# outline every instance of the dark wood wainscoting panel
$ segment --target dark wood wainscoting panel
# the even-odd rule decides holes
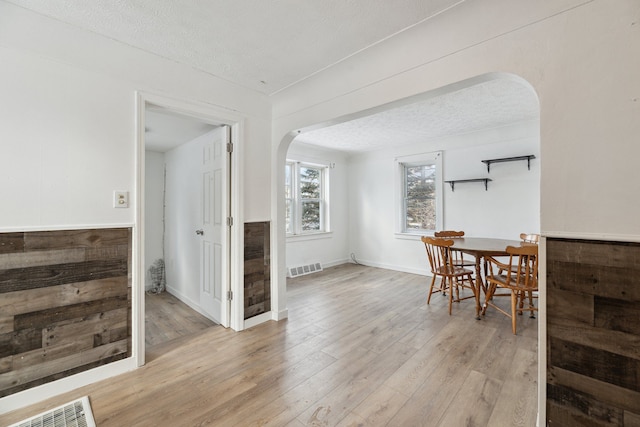
[[[271,301],[270,284],[270,222],[256,222],[254,223],[245,223],[244,234],[244,318],[247,319],[271,310],[270,299]]]
[[[131,254],[132,230],[128,228],[0,233],[0,397],[5,396],[99,366],[131,356]]]
[[[547,243],[547,420],[548,426],[635,426],[640,424],[640,243],[556,239],[548,238]]]

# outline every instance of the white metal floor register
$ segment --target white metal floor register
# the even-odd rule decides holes
[[[92,414],[88,397],[86,396],[77,400],[73,401],[51,410],[42,413],[30,418],[14,424],[8,427],[96,427],[95,421]]]

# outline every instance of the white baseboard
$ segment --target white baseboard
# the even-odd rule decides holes
[[[119,375],[137,368],[137,364],[133,357],[117,361],[98,367],[67,377],[4,397],[0,399],[0,414],[10,412],[33,404],[50,398],[105,379]]]
[[[270,311],[271,312],[266,312],[252,317],[244,321],[244,328],[242,329],[247,329],[260,324],[274,319],[272,317],[272,312]]]
[[[425,276],[429,276],[432,274],[428,268],[416,268],[400,266],[389,264],[381,263],[358,259],[358,264],[361,264],[367,266],[408,273],[413,274]]]
[[[351,260],[347,259],[342,259],[333,261],[329,262],[323,263],[322,262],[323,268],[327,268],[336,266],[344,264],[349,262]]]
[[[201,309],[200,305],[188,297],[178,290],[172,287],[167,285],[165,291],[172,295],[187,305],[192,309],[200,314],[213,321],[216,321]]]
[[[272,314],[272,320],[278,321],[281,320],[288,318],[288,309],[287,309],[277,312],[273,311]]]
[[[243,329],[247,329],[260,324],[271,320],[275,321],[279,321],[288,318],[288,310],[286,309],[278,312],[272,311],[260,314],[245,320],[244,322]]]

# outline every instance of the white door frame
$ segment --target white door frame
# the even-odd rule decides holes
[[[202,120],[213,124],[228,125],[231,129],[231,140],[233,147],[230,164],[231,172],[229,176],[231,183],[229,195],[230,214],[233,219],[228,247],[228,280],[223,286],[223,294],[230,290],[233,295],[225,325],[235,330],[241,330],[244,325],[243,267],[242,263],[244,242],[242,210],[242,193],[243,184],[239,166],[242,162],[242,154],[245,117],[239,115],[210,104],[184,101],[141,91],[136,91],[136,172],[135,215],[132,276],[132,355],[138,367],[145,364],[145,307],[144,303],[145,291],[144,277],[145,207],[145,111],[147,104],[153,104],[174,112]]]

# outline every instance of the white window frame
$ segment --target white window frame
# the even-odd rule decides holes
[[[286,167],[291,167],[291,184],[292,188],[291,193],[291,230],[287,231],[287,237],[325,234],[330,232],[329,219],[329,166],[327,165],[288,159],[286,162]],[[303,167],[317,169],[320,171],[320,198],[316,199],[302,199],[301,194],[301,187],[300,172]],[[319,230],[302,230],[302,204],[306,201],[315,201],[319,202],[320,210],[320,225]],[[285,203],[290,200],[286,198]]]
[[[406,237],[412,237],[430,234],[439,229],[443,229],[444,217],[444,205],[443,192],[442,151],[436,151],[438,152],[424,153],[395,158],[396,168],[396,195],[397,217],[396,234],[399,238]],[[406,219],[406,175],[405,168],[408,167],[423,166],[421,165],[436,165],[436,224],[434,230],[421,229],[417,230],[407,229],[405,225]]]

